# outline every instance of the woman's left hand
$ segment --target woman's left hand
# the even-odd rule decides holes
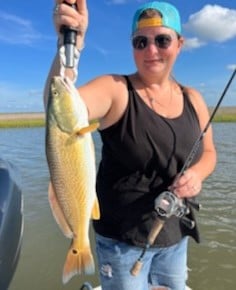
[[[74,28],[78,30],[77,37],[77,47],[80,51],[83,48],[84,44],[84,40],[86,32],[88,25],[88,16],[87,1],[85,0],[56,0],[55,3],[56,1],[55,7],[53,13],[54,24],[56,31],[58,35],[60,45],[63,41],[63,36],[61,32],[61,28],[63,25]],[[70,6],[73,4],[76,4],[76,9]]]
[[[179,197],[182,198],[187,198],[195,196],[200,193],[200,192],[202,188],[202,182],[200,178],[194,169],[189,168],[189,169],[185,171],[183,175],[180,177],[176,178],[172,185],[169,188],[170,192],[171,191]]]

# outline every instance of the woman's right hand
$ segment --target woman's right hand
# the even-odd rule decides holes
[[[88,24],[88,13],[86,0],[56,0],[53,16],[55,28],[59,38],[59,43],[63,43],[63,37],[60,31],[61,27],[64,25],[72,27],[78,30],[77,43],[77,48],[81,50],[84,44],[84,39]],[[78,9],[75,9],[69,5],[76,4],[77,8]]]

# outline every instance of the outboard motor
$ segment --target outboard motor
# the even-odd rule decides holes
[[[0,289],[4,290],[8,289],[12,278],[15,272],[17,264],[19,259],[22,241],[23,231],[23,202],[22,193],[20,187],[20,180],[19,173],[15,166],[12,164],[3,160],[0,157]]]

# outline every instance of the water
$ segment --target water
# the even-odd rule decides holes
[[[214,133],[218,156],[218,162],[216,170],[204,185],[204,189],[200,197],[203,208],[199,214],[200,227],[202,234],[202,244],[199,246],[195,244],[191,244],[189,259],[192,270],[190,273],[190,284],[195,289],[223,290],[225,289],[236,290],[236,278],[235,276],[236,270],[236,184],[236,123],[231,124],[214,124]]]
[[[52,217],[47,198],[47,190],[49,178],[44,149],[44,129],[39,127],[34,129],[0,129],[0,157],[15,163],[20,170],[22,177],[22,188],[24,196],[25,216],[25,226],[21,257],[15,274],[9,290],[26,290],[30,289],[39,290],[78,290],[85,280],[88,280],[97,286],[99,282],[97,275],[84,277],[75,277],[67,285],[63,286],[61,280],[62,270],[69,242],[61,233]],[[235,178],[236,166],[236,123],[224,124],[214,124],[214,133],[218,154],[218,163],[215,172],[204,184],[203,190],[199,199],[203,206],[198,215],[199,224],[202,235],[202,243],[198,245],[191,241],[189,253],[189,264],[190,270],[188,284],[195,290],[221,290],[225,289],[230,290],[236,289],[236,202],[236,182]],[[100,141],[98,135],[94,134],[97,155],[99,160]]]

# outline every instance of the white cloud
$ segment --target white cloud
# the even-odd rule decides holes
[[[235,70],[236,68],[236,64],[231,64],[227,66],[227,69],[231,70]]]
[[[36,40],[41,39],[41,34],[35,30],[31,21],[17,16],[12,14],[10,14],[0,10],[0,20],[1,24],[0,29],[0,42],[2,42],[12,44],[17,44],[30,45]]]
[[[108,55],[109,53],[110,52],[106,49],[96,44],[94,45],[94,49],[104,56]]]
[[[186,50],[190,50],[198,48],[204,46],[206,43],[200,40],[196,37],[192,37],[194,38],[186,38],[185,40],[183,49]]]
[[[42,90],[38,89],[29,89],[23,88],[19,86],[14,83],[0,81],[0,112],[20,112],[39,111],[43,111]]]
[[[217,5],[206,5],[198,12],[190,16],[188,23],[185,24],[184,27],[186,31],[191,33],[201,41],[207,42],[210,41],[220,42],[224,42],[233,38],[236,37],[236,10],[227,8]]]

